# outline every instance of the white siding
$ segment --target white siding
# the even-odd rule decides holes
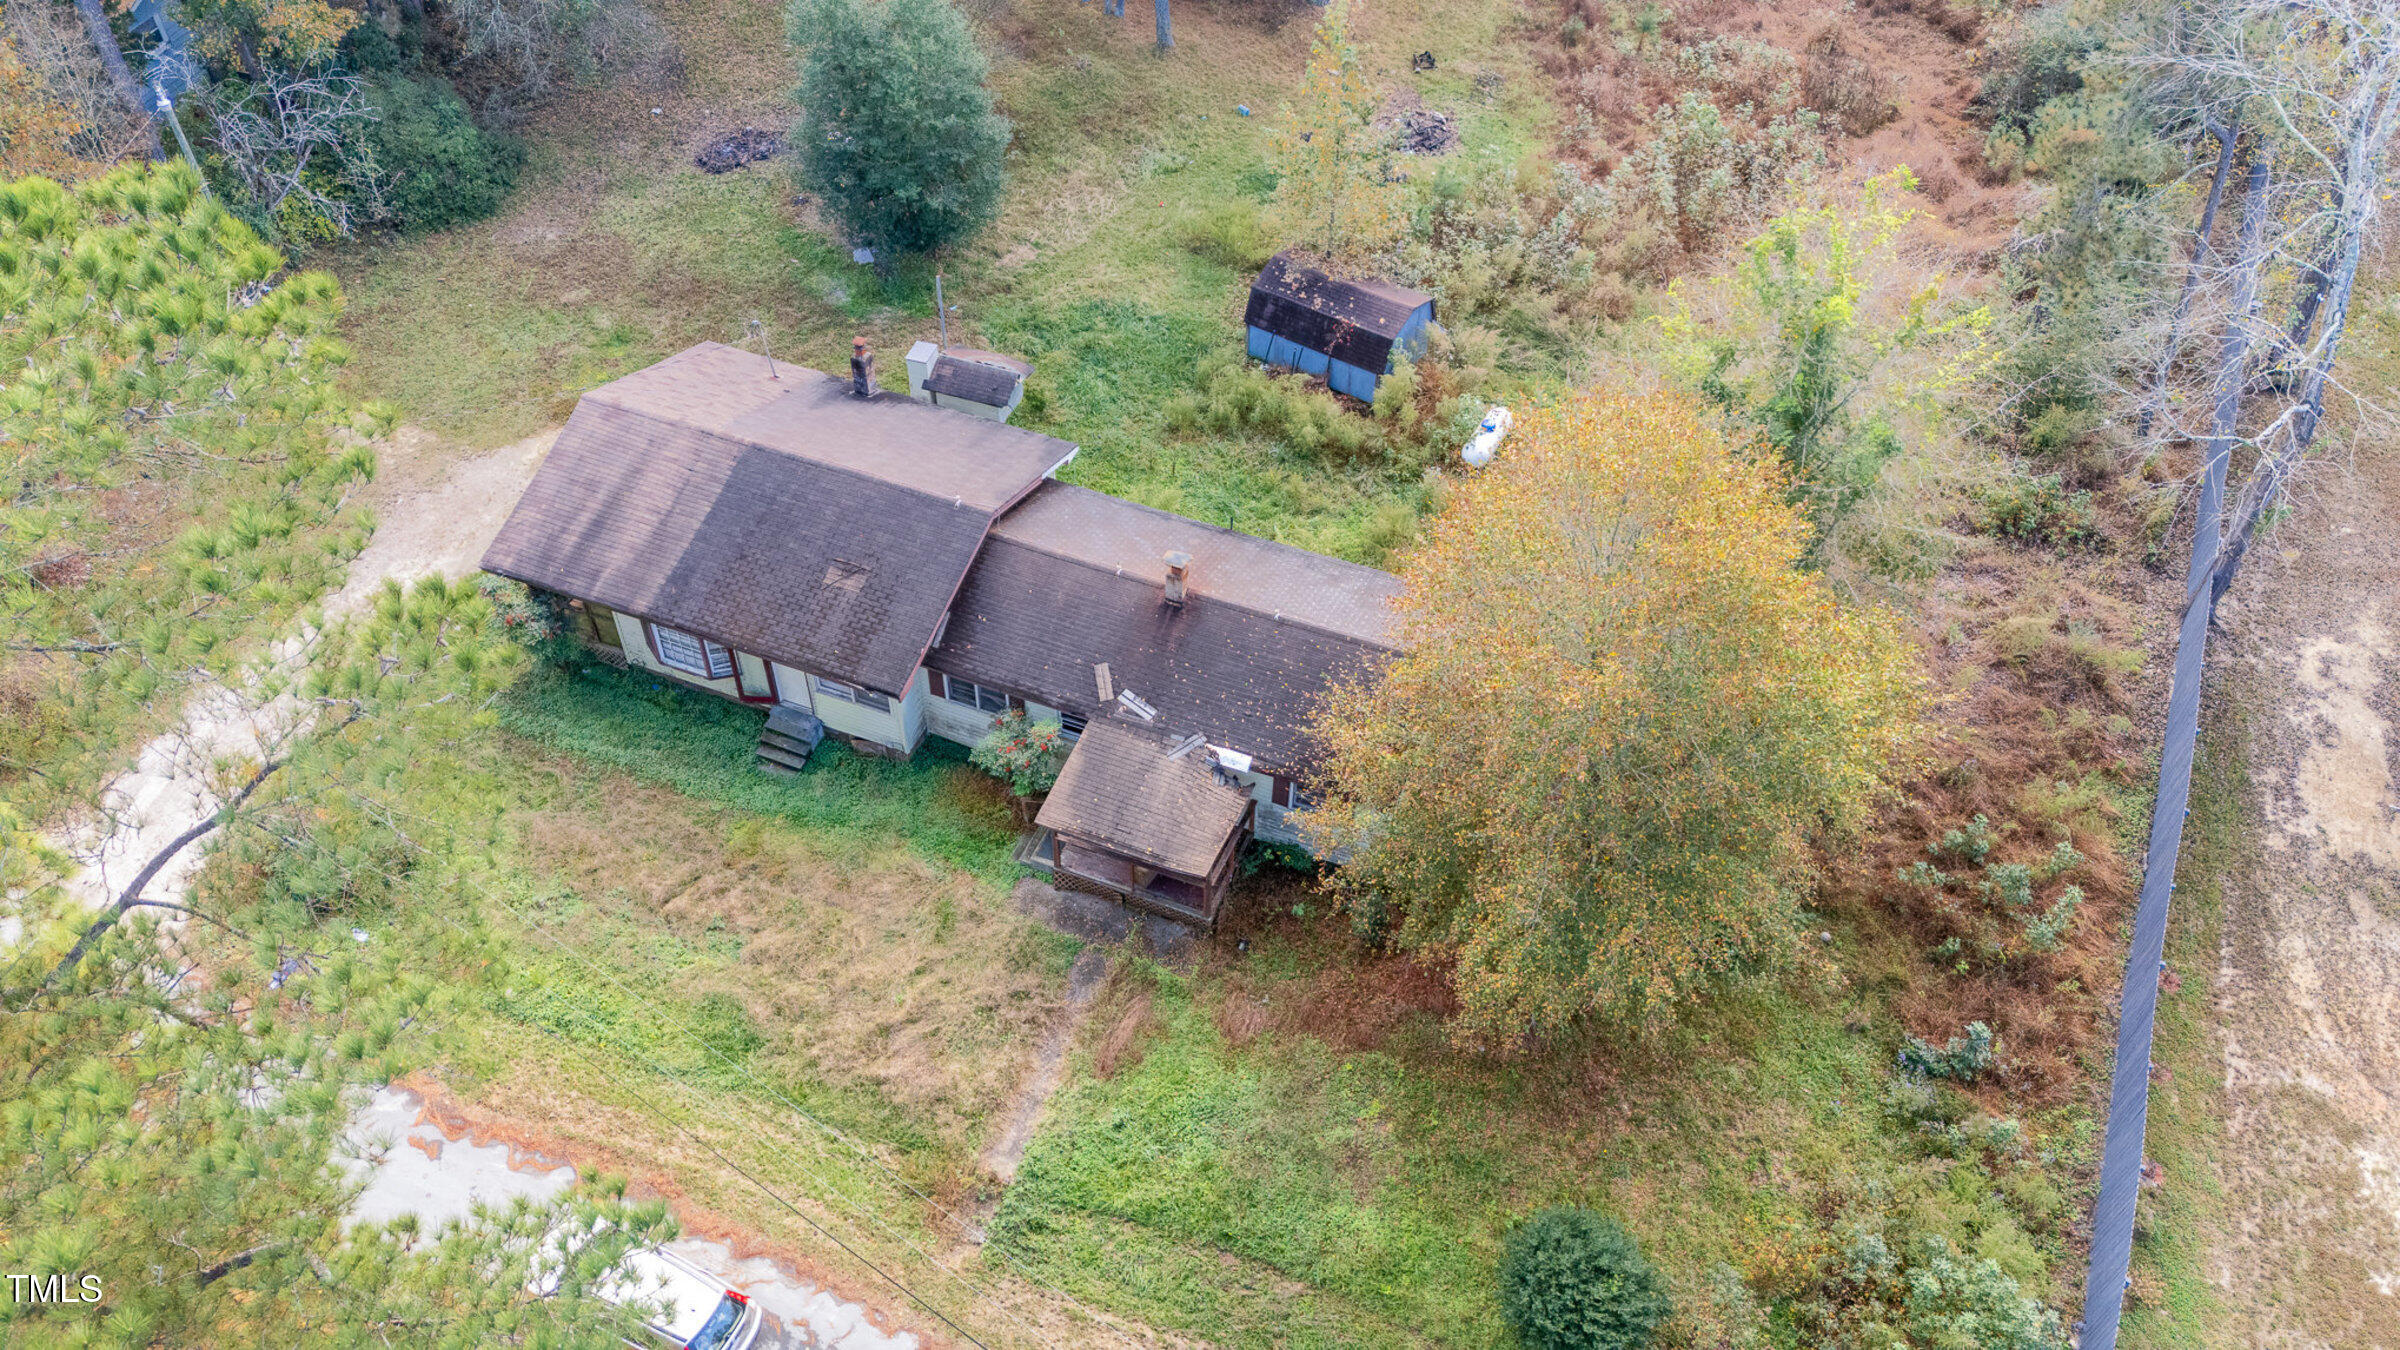
[[[734,679],[712,680],[665,665],[655,656],[644,622],[633,615],[620,612],[616,617],[624,654],[632,664],[730,698],[739,698],[739,690]]]
[[[909,700],[895,700],[886,712],[818,692],[807,672],[775,662],[774,670],[782,701],[811,710],[832,732],[867,740],[904,753],[912,751],[921,733],[921,701],[922,671],[916,676],[910,696],[919,703],[918,729],[911,731]]]
[[[932,697],[929,689],[924,701],[926,729],[951,741],[971,747],[979,743],[988,731],[995,715],[942,698]]]
[[[923,736],[926,725],[926,707],[929,696],[929,682],[926,671],[920,667],[912,674],[905,698],[899,704],[904,748],[912,752]]]

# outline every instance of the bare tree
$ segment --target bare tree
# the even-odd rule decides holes
[[[92,44],[122,105],[147,130],[148,152],[152,160],[164,159],[164,151],[150,105],[124,56],[100,0],[75,0],[76,8]]]
[[[334,69],[308,75],[270,64],[255,82],[215,86],[208,95],[209,138],[252,210],[265,220],[276,221],[294,200],[323,218],[332,231],[345,236],[382,213],[382,179],[371,160],[356,150],[362,124],[381,119],[362,80]]]
[[[2358,414],[2381,414],[2359,391],[2342,389],[2336,369],[2362,254],[2384,199],[2400,184],[2393,153],[2400,134],[2400,0],[2233,0],[2210,8],[2189,40],[2142,58],[2159,75],[2158,90],[2199,94],[2180,111],[2250,128],[2241,244],[2229,260],[2202,251],[2193,264],[2222,307],[2220,351],[2204,437],[2207,452],[2184,640],[2206,631],[2187,626],[2224,593],[2261,526],[2288,491],[2316,444],[2330,394],[2343,393]],[[2086,1350],[2112,1350],[2116,1343],[2136,1201],[2141,1120],[2111,1119],[2111,1140],[2095,1217],[2081,1344]],[[2225,477],[2234,452],[2244,447],[2252,459],[2231,512],[2222,511]],[[2298,377],[2256,381],[2249,368],[2260,355]],[[2118,1073],[2139,1075],[2142,1058],[2121,1043]],[[2132,1153],[2119,1149],[2118,1129],[2130,1122]],[[2128,990],[2152,972],[2129,969]]]
[[[23,61],[53,96],[71,110],[84,127],[72,146],[77,157],[96,162],[109,162],[156,137],[147,112],[127,106],[100,50],[94,46],[87,26],[60,6],[20,1],[0,7],[0,25]]]
[[[2297,380],[2271,385],[2272,401],[2251,416],[2257,460],[2229,517],[2230,540],[2213,578],[2214,591],[2223,594],[2257,530],[2316,443],[2329,393],[2340,391],[2335,371],[2364,247],[2384,200],[2400,181],[2392,153],[2400,136],[2400,0],[2322,0],[2300,8],[2264,0],[2240,0],[2212,44],[2187,56],[2188,67],[2238,93],[2251,117],[2270,134],[2284,168],[2277,174],[2283,229],[2272,252],[2254,265],[2290,274],[2299,290],[2291,309],[2243,319],[2261,328],[2260,342],[2298,372]],[[2353,407],[2371,409],[2361,394],[2349,392]],[[2297,313],[2288,331],[2279,316]]]

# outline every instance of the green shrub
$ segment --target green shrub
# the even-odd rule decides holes
[[[985,79],[989,65],[968,19],[948,0],[895,0],[871,5],[854,0],[794,0],[788,15],[791,37],[803,47],[800,122],[791,137],[800,183],[821,198],[824,209],[846,237],[876,250],[878,267],[889,273],[899,252],[929,252],[967,239],[994,218],[1002,196],[1011,123],[995,113]]]
[[[1986,815],[1978,813],[1964,829],[1947,830],[1937,843],[1929,846],[1928,852],[1937,857],[1947,857],[1980,865],[1989,853],[1997,838]]]
[[[2022,442],[2025,453],[2044,460],[2066,459],[2100,425],[2101,419],[2098,409],[2077,403],[2062,403],[2049,404],[2028,423],[2023,434]]]
[[[405,232],[436,230],[481,219],[495,213],[507,196],[523,157],[516,142],[484,133],[474,123],[463,100],[446,80],[386,75],[372,81],[372,96],[382,115],[365,134],[368,146],[387,180],[385,198],[390,221]]]
[[[1669,1316],[1672,1307],[1657,1275],[1633,1238],[1613,1219],[1580,1207],[1555,1207],[1541,1211],[1509,1235],[1500,1274],[1502,1314],[1528,1350],[1635,1350],[1649,1344],[1657,1326]]]
[[[969,762],[1007,784],[1014,795],[1026,797],[1048,792],[1055,783],[1067,754],[1061,723],[1054,720],[1032,721],[1023,710],[1012,710],[995,718],[988,733],[972,750]]]
[[[1237,200],[1223,202],[1186,216],[1178,226],[1178,238],[1183,247],[1201,257],[1239,271],[1249,272],[1262,268],[1275,251],[1254,203]]]
[[[398,44],[376,20],[369,19],[353,25],[340,43],[340,53],[351,68],[361,74],[395,70],[402,62],[403,54]]]
[[[552,592],[537,592],[521,583],[483,573],[477,577],[477,589],[490,604],[505,634],[541,662],[564,667],[586,655],[574,635],[571,618],[565,611],[563,598]]]
[[[2089,491],[2067,491],[2058,473],[2033,476],[2014,475],[1977,494],[1978,526],[1987,533],[2024,542],[2069,547],[2097,540],[2098,528]]]
[[[2037,1301],[2024,1295],[2017,1281],[1994,1259],[1973,1260],[1954,1254],[1945,1238],[1926,1237],[1923,1248],[1906,1273],[1905,1330],[1908,1345],[1972,1347],[1976,1350],[2053,1350],[2062,1340],[2058,1316]]]
[[[2021,132],[2030,127],[2041,108],[2053,100],[2084,88],[2083,66],[2103,40],[2099,32],[2063,10],[2037,12],[2018,33],[1996,45],[1974,106],[1997,128]]]
[[[2026,942],[2036,952],[2052,952],[2060,946],[2084,897],[2080,886],[2068,885],[2046,912],[2026,918],[2025,926]]]
[[[2001,863],[1990,868],[1987,875],[1979,884],[1979,888],[1985,895],[1997,898],[2012,912],[2024,909],[2032,901],[2033,869],[2023,863]]]
[[[1997,1057],[1996,1040],[1988,1025],[1980,1020],[1967,1025],[1964,1035],[1951,1038],[1943,1047],[1937,1047],[1920,1037],[1910,1035],[1897,1054],[1897,1064],[1901,1071],[1931,1078],[1970,1082],[1989,1069]]]

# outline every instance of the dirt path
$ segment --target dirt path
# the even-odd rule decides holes
[[[979,1159],[984,1169],[1004,1183],[1012,1183],[1045,1105],[1064,1080],[1067,1053],[1109,968],[1108,955],[1096,945],[1081,952],[1069,971],[1065,1008],[1036,1050],[1033,1072],[1006,1109],[1003,1126]]]
[[[2223,1231],[2214,1235],[2206,1269],[2226,1303],[2223,1345],[2382,1348],[2400,1345],[2400,805],[2392,770],[2400,729],[2400,456],[2386,452],[2319,473],[2297,515],[2269,541],[2223,611],[2226,695],[2248,710],[2251,856],[2226,884],[2216,1005],[2224,1055]]]
[[[210,785],[214,766],[227,760],[258,759],[301,727],[306,708],[288,695],[269,697],[270,682],[297,672],[305,658],[305,643],[294,637],[277,643],[264,660],[229,683],[208,682],[189,692],[181,725],[143,746],[133,767],[103,791],[100,814],[69,835],[65,847],[82,864],[69,890],[95,909],[111,900],[163,845],[216,811],[220,801]],[[406,583],[435,573],[454,578],[470,574],[556,434],[554,430],[445,467],[432,436],[408,427],[394,437],[367,500],[379,526],[323,609],[330,620],[363,611],[387,579]],[[188,847],[151,881],[145,897],[170,902],[181,900],[206,850]]]

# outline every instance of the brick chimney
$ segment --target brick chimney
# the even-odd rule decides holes
[[[1187,579],[1191,558],[1189,554],[1179,550],[1164,553],[1165,574],[1163,597],[1166,604],[1181,607],[1187,598]]]
[[[863,335],[854,337],[853,352],[851,359],[851,391],[854,397],[864,398],[871,397],[876,391],[873,353]]]

